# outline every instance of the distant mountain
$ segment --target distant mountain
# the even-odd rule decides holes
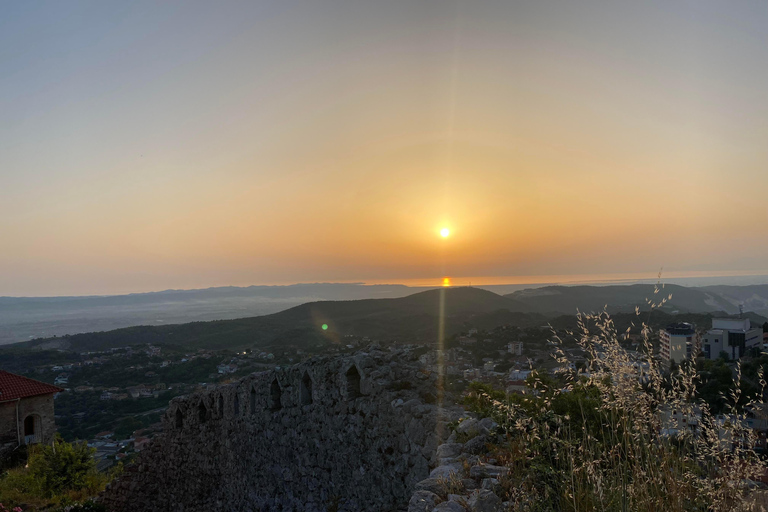
[[[286,286],[223,287],[193,290],[174,290],[113,296],[59,297],[0,297],[0,345],[37,338],[106,330],[139,325],[157,325],[239,318],[270,314],[304,303],[320,300],[348,300],[368,298],[402,297],[421,290],[401,285],[373,285],[334,283],[312,283]]]
[[[529,306],[527,310],[573,314],[578,310],[587,312],[601,310],[607,306],[609,312],[631,312],[637,306],[644,310],[649,308],[647,300],[657,303],[671,294],[671,298],[663,307],[664,311],[696,312],[700,313],[720,311],[731,313],[738,313],[738,307],[711,288],[692,288],[675,285],[666,285],[656,293],[654,285],[644,284],[634,285],[588,286],[550,286],[513,292],[504,296]]]
[[[760,285],[734,286],[723,285],[707,286],[701,289],[720,297],[734,308],[738,309],[739,305],[743,305],[744,311],[752,311],[764,316],[768,316],[768,285],[764,284]]]
[[[431,342],[437,340],[439,320],[443,310],[446,336],[476,325],[482,326],[502,318],[523,325],[540,325],[546,322],[546,317],[535,313],[527,313],[532,307],[517,301],[479,288],[447,288],[427,291],[400,298],[310,302],[273,314],[249,318],[159,326],[141,326],[102,332],[78,334],[61,338],[51,338],[35,340],[21,344],[28,347],[65,348],[77,351],[97,350],[142,343],[169,344],[192,348],[233,349],[256,346],[262,349],[290,345],[298,348],[325,343],[341,343],[344,335],[355,335],[399,342]]]

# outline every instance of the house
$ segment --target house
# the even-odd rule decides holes
[[[0,371],[0,445],[10,445],[14,448],[23,444],[33,444],[38,443],[51,444],[56,430],[54,412],[54,394],[64,391],[62,388],[4,371]]]
[[[237,365],[231,364],[226,364],[228,365],[221,364],[223,365],[219,365],[217,369],[219,374],[227,374],[236,372],[238,368]]]
[[[752,328],[749,318],[732,319],[728,318],[712,318],[712,328],[704,335],[703,350],[706,359],[716,359],[722,355],[728,360],[739,360],[749,349],[759,348],[762,342],[762,330],[758,328]]]
[[[527,379],[532,372],[532,370],[522,370],[516,369],[509,372],[509,380],[518,381],[518,380],[523,381]]]
[[[529,388],[524,380],[509,380],[507,383],[506,392],[509,394],[515,393],[518,394],[529,394],[532,390]]]
[[[152,392],[143,384],[126,388],[127,393],[133,398],[143,398],[152,397]]]
[[[702,417],[702,411],[700,407],[696,405],[687,405],[684,410],[677,409],[667,404],[661,404],[658,410],[661,426],[661,434],[666,437],[675,437],[688,433],[697,434],[700,427],[700,421]]]
[[[477,379],[481,376],[481,372],[480,369],[474,368],[472,369],[466,369],[463,371],[463,375],[464,379],[469,380]]]

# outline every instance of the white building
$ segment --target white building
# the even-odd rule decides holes
[[[532,372],[532,370],[512,370],[509,374],[508,379],[515,381],[522,380],[526,380]]]
[[[715,318],[712,327],[703,337],[703,353],[709,359],[717,359],[724,352],[728,359],[733,360],[740,359],[745,352],[752,348],[762,346],[762,328],[752,328],[748,318],[729,319],[725,318]]]
[[[516,342],[512,342],[507,345],[508,349],[508,353],[518,356],[522,355],[523,348],[523,344],[520,340]]]
[[[689,359],[696,356],[700,346],[700,339],[696,331],[694,324],[680,322],[669,325],[660,331],[660,352],[663,359],[668,362],[674,362],[678,364],[684,360]]]
[[[679,435],[690,434],[698,434],[700,426],[700,420],[702,416],[702,411],[700,407],[686,404],[684,411],[676,409],[667,404],[663,404],[658,408],[658,413],[660,417],[662,436],[666,436],[675,437]]]

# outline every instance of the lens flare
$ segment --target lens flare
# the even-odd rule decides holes
[[[322,324],[322,328],[323,330],[327,330],[328,329],[328,325],[326,324]]]

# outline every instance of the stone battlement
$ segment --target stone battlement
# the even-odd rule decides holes
[[[112,511],[304,510],[313,511],[397,510],[406,507],[417,482],[427,477],[436,448],[445,435],[445,424],[458,413],[436,406],[435,387],[436,375],[424,369],[410,349],[384,350],[373,348],[348,357],[316,358],[289,368],[253,374],[229,385],[172,400],[163,419],[164,430],[126,471],[102,494],[101,501]]]

